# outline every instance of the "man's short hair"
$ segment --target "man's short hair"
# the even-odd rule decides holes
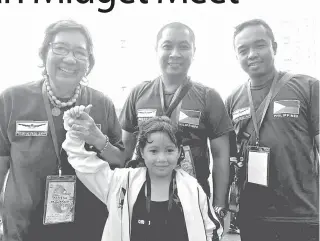
[[[233,37],[233,44],[235,40],[235,38],[241,31],[247,27],[252,26],[263,26],[266,30],[267,34],[270,38],[272,42],[272,44],[275,43],[275,39],[274,34],[271,28],[264,20],[260,19],[253,19],[244,22],[236,26],[235,29]]]
[[[187,29],[189,32],[191,36],[191,40],[192,40],[194,47],[195,45],[195,35],[193,30],[188,26],[182,23],[178,22],[172,22],[163,26],[159,31],[157,35],[157,39],[156,46],[157,46],[159,41],[162,36],[163,31],[168,28],[185,29]]]

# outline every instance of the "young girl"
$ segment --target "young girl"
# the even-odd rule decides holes
[[[224,229],[219,222],[207,197],[200,186],[194,178],[179,168],[179,163],[183,157],[183,151],[181,147],[181,140],[178,130],[167,117],[155,117],[142,123],[139,128],[137,150],[137,157],[144,162],[145,167],[135,168],[127,168],[111,170],[108,163],[98,158],[96,153],[84,150],[84,141],[79,139],[73,126],[67,133],[63,147],[68,154],[68,160],[76,171],[77,175],[90,191],[94,193],[108,208],[109,216],[105,226],[102,241],[110,241],[183,241],[205,241],[220,240]],[[84,112],[79,114],[73,111],[65,112],[65,122],[67,129],[72,120],[89,114]]]

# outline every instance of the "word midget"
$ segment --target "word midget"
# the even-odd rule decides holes
[[[89,3],[91,4],[99,2],[100,3],[104,3],[108,4],[108,8],[98,8],[98,11],[102,13],[106,13],[110,12],[114,9],[116,0],[34,0],[35,5],[36,4],[41,3],[48,3],[48,4],[52,2],[55,3],[61,3],[59,4],[67,3],[69,4],[74,3],[85,4]],[[177,2],[186,4],[190,2],[197,4],[204,4],[208,2],[214,3],[217,4],[221,4],[226,2],[226,0],[173,0],[158,0],[157,3],[160,4],[164,2],[165,3],[173,3]],[[118,1],[121,2],[125,4],[132,4],[139,1],[131,0],[122,0]],[[240,0],[227,0],[234,4],[238,4]],[[140,0],[140,4],[141,3],[144,4],[148,4],[149,0]],[[10,3],[10,0],[0,0],[0,4],[3,3]],[[21,4],[23,3],[23,0],[11,0],[11,2],[17,2]],[[156,0],[154,0],[150,0],[151,3],[152,2]]]

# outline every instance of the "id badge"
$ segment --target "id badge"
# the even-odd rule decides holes
[[[69,223],[74,221],[76,194],[76,175],[65,175],[63,176],[47,176],[46,182],[45,199],[44,207],[43,224],[45,225],[63,223]]]
[[[249,146],[248,149],[248,159],[247,174],[248,182],[268,187],[269,183],[269,164],[270,152],[270,148],[266,147]]]
[[[194,177],[196,177],[196,175],[195,168],[191,151],[190,146],[183,146],[185,157],[181,162],[180,164],[181,168],[189,174]]]

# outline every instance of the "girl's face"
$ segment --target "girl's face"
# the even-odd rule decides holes
[[[177,165],[178,159],[180,156],[180,150],[171,140],[167,133],[161,132],[154,132],[148,136],[148,139],[145,147],[140,150],[146,166],[148,169],[150,177],[164,177],[171,176],[173,170]]]

